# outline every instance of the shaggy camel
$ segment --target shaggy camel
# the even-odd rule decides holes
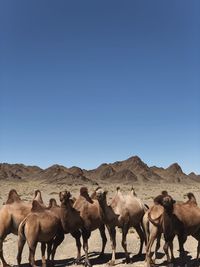
[[[122,229],[122,246],[125,252],[126,262],[130,262],[130,259],[128,251],[127,252],[126,236],[130,227],[134,227],[136,230],[140,238],[140,247],[138,255],[142,253],[143,244],[145,240],[144,234],[141,225],[142,218],[145,212],[146,208],[142,202],[135,194],[132,188],[130,195],[123,196],[121,192],[119,186],[115,195],[112,200],[110,205],[107,204],[107,197],[106,199],[107,192],[100,188],[96,189],[96,196],[98,200],[103,211],[103,215],[104,222],[109,232],[112,246],[112,258],[109,265],[114,265],[115,261],[116,241],[116,231],[115,227],[117,226]]]
[[[81,233],[83,240],[83,247],[85,254],[85,265],[91,266],[90,262],[88,258],[88,240],[91,234],[91,231],[98,229],[99,229],[101,235],[102,241],[102,250],[100,254],[101,257],[104,253],[104,251],[107,240],[105,233],[105,226],[103,222],[102,211],[100,206],[98,200],[94,199],[91,198],[88,193],[88,189],[85,187],[81,187],[80,189],[80,193],[79,197],[75,200],[73,207],[75,210],[79,212],[83,225],[81,228]],[[79,262],[81,254],[80,255],[81,246],[80,239],[80,235],[78,241],[78,237],[76,237],[78,253],[77,262]]]
[[[35,253],[36,247],[38,242],[41,242],[42,256],[42,264],[46,266],[45,251],[46,247],[46,243],[53,241],[55,243],[57,237],[58,241],[61,235],[63,235],[63,231],[60,220],[54,213],[47,209],[42,206],[38,201],[34,200],[32,203],[31,211],[25,219],[20,223],[18,231],[18,247],[17,262],[20,267],[22,253],[25,242],[27,241],[29,248],[29,262],[32,267],[35,267]],[[54,252],[51,253],[54,254]]]
[[[23,219],[27,216],[30,211],[32,206],[31,203],[26,203],[22,201],[20,197],[17,193],[15,189],[13,189],[9,192],[7,201],[5,202],[3,206],[0,210],[0,258],[4,267],[9,266],[6,261],[3,254],[3,242],[7,235],[11,233],[15,234],[16,236],[18,233],[18,229],[19,225]],[[41,193],[38,189],[36,192],[35,190],[35,195],[34,199],[36,199],[43,204],[43,202],[41,197]]]

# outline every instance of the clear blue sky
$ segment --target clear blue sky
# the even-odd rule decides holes
[[[166,167],[174,162],[178,162],[186,173],[193,171],[200,174],[200,15],[200,1],[170,0],[162,0],[144,1],[140,0],[78,1],[53,1],[1,0],[0,5],[0,147],[0,162],[21,163],[46,167],[56,163],[68,166],[76,165],[86,168],[93,168],[102,163],[125,159],[133,155],[137,155],[148,164]]]

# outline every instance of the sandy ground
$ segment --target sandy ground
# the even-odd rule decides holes
[[[15,188],[24,200],[31,201],[33,197],[34,189],[40,189],[45,203],[47,204],[49,199],[53,197],[58,200],[58,193],[66,188],[71,191],[73,196],[78,196],[80,186],[69,187],[62,185],[46,184],[37,181],[27,182],[25,181],[17,183],[13,181],[1,181],[0,194],[0,206],[6,200],[9,190]],[[184,200],[183,195],[190,191],[194,193],[197,199],[198,203],[200,203],[200,196],[199,192],[200,188],[200,184],[187,185],[171,184],[159,184],[155,185],[149,184],[145,184],[141,185],[134,185],[137,194],[143,201],[149,205],[152,205],[152,198],[159,194],[164,189],[168,190],[173,197],[177,200]],[[89,247],[91,263],[95,266],[106,266],[111,257],[111,247],[108,232],[107,235],[108,241],[106,247],[106,253],[103,259],[98,258],[98,253],[101,249],[101,241],[99,231],[95,230],[92,234],[89,240]],[[56,255],[55,260],[56,267],[69,266],[73,266],[73,261],[76,256],[76,248],[74,240],[70,235],[66,235],[65,239],[58,249]],[[127,265],[129,266],[140,267],[145,265],[144,256],[138,259],[136,255],[139,249],[139,238],[133,229],[131,229],[128,234],[127,239],[128,249],[132,258],[132,263]],[[17,237],[11,234],[5,239],[4,246],[4,254],[9,264],[14,265],[16,264],[17,245]],[[186,267],[193,266],[200,266],[194,259],[196,254],[197,242],[190,236],[185,244],[185,248],[188,252],[185,264],[180,264],[178,258],[175,265],[168,265],[171,266],[182,266]],[[121,246],[121,234],[119,229],[117,229],[117,243],[116,266],[125,266],[123,249]],[[158,266],[167,266],[166,262],[166,258],[161,247],[159,257],[156,262]],[[116,185],[105,184],[101,185],[109,191],[108,197],[111,198],[114,194]],[[28,248],[26,244],[24,249],[22,261],[24,267],[28,267]],[[37,265],[40,266],[41,262],[40,245],[38,245],[36,253]],[[121,190],[126,193],[130,190],[131,186],[127,186],[121,185]],[[177,247],[178,249],[177,239],[174,242],[174,248],[175,256],[178,257]],[[90,186],[88,191],[92,192],[95,188],[95,186]]]

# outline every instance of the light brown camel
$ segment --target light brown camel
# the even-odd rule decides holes
[[[112,258],[109,265],[114,265],[115,261],[116,241],[116,232],[115,227],[117,226],[122,229],[122,246],[125,252],[126,262],[130,262],[130,259],[128,251],[127,252],[126,236],[130,227],[134,227],[136,230],[140,238],[140,247],[138,255],[142,253],[143,244],[145,240],[144,233],[141,227],[142,218],[145,212],[146,208],[142,201],[135,195],[133,187],[129,195],[122,195],[119,186],[115,195],[112,200],[110,205],[107,204],[107,197],[106,199],[107,192],[100,188],[96,191],[96,195],[101,207],[103,211],[103,215],[104,222],[107,227],[109,232],[112,245]]]
[[[50,242],[61,236],[63,232],[62,226],[59,218],[52,212],[48,209],[44,208],[38,201],[34,200],[32,204],[31,212],[27,216],[24,220],[20,223],[18,231],[18,249],[17,262],[20,267],[22,253],[25,242],[27,241],[29,248],[29,262],[32,267],[35,267],[35,253],[36,247],[38,242],[41,242],[42,254],[42,264],[46,266],[45,251],[46,247],[46,243]]]
[[[154,205],[148,209],[145,213],[143,217],[143,227],[144,229],[147,242],[146,252],[148,247],[149,250],[149,246],[153,246],[149,244],[149,239],[151,239],[152,245],[154,242],[156,238],[157,240],[156,245],[154,253],[155,255],[155,260],[158,251],[160,247],[160,243],[162,232],[161,227],[157,227],[156,225],[151,223],[149,219],[149,213],[151,213],[154,219],[156,218],[160,218],[160,217],[163,212],[163,207],[159,205],[161,205],[164,197],[168,195],[168,192],[165,190],[163,190],[160,195],[157,196],[153,199]],[[150,235],[151,233],[151,237]]]
[[[17,193],[15,189],[13,189],[9,192],[7,201],[4,204],[0,210],[0,258],[2,262],[3,267],[9,266],[6,261],[3,254],[3,242],[7,235],[11,233],[15,234],[16,236],[18,233],[18,229],[19,225],[23,219],[27,216],[31,209],[32,205],[31,203],[27,203],[21,200],[20,196]],[[39,190],[35,192],[35,197],[33,197],[39,200],[37,201],[41,201],[41,193]]]
[[[153,205],[155,206],[151,207],[148,213],[148,219],[150,223],[148,224],[150,225],[149,230],[150,232],[147,244],[146,253],[146,257],[147,267],[150,267],[152,263],[151,254],[151,250],[153,243],[158,236],[159,240],[159,241],[157,241],[156,251],[157,253],[158,247],[158,242],[159,244],[160,245],[160,239],[162,232],[164,235],[165,243],[163,248],[167,258],[168,263],[174,259],[173,248],[173,240],[176,234],[179,236],[183,234],[184,234],[184,230],[182,222],[180,222],[178,218],[173,214],[174,204],[175,202],[171,196],[167,195],[162,198],[162,200],[161,204]],[[171,252],[171,258],[168,251],[168,250],[169,247]]]
[[[188,235],[192,235],[194,237],[198,240],[197,254],[197,258],[199,257],[200,247],[200,208],[198,208],[196,204],[196,200],[193,194],[189,192],[188,197],[188,201],[184,203],[174,203],[169,198],[169,196],[164,197],[161,202],[161,205],[155,205],[149,210],[148,214],[148,218],[150,223],[148,244],[147,245],[146,259],[148,267],[151,266],[151,248],[155,239],[161,235],[161,233],[164,233],[165,243],[164,248],[165,254],[166,252],[168,262],[174,259],[173,252],[173,239],[176,234],[178,235],[179,248],[181,258],[184,254],[184,249],[183,245],[186,240]],[[168,247],[170,247],[171,253],[171,260],[168,252]]]
[[[91,198],[88,193],[88,189],[85,187],[81,187],[80,190],[80,194],[79,196],[74,203],[73,208],[80,212],[80,216],[83,222],[83,226],[81,229],[82,236],[83,240],[83,247],[85,254],[85,264],[89,266],[91,266],[90,262],[88,258],[88,240],[93,230],[99,229],[101,235],[102,241],[102,250],[100,256],[104,255],[104,251],[107,240],[105,233],[105,226],[103,220],[103,213],[98,201],[99,200],[93,199]],[[80,250],[79,246],[77,250]]]

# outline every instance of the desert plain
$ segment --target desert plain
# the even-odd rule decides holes
[[[129,159],[129,164],[123,162],[122,165],[126,166],[123,173],[122,169],[116,173],[116,169],[113,168],[114,174],[112,173],[111,177],[118,177],[121,179],[101,179],[89,180],[93,176],[103,175],[102,170],[106,169],[105,174],[109,176],[107,165],[100,166],[101,171],[99,175],[97,168],[86,177],[80,175],[81,169],[71,168],[71,173],[77,172],[76,177],[67,175],[64,177],[65,170],[63,166],[57,166],[51,167],[51,179],[44,175],[37,179],[28,177],[28,167],[20,165],[1,165],[0,194],[0,207],[6,201],[9,191],[14,188],[24,201],[32,201],[36,189],[41,190],[43,199],[47,206],[50,198],[55,198],[59,205],[59,192],[66,189],[70,191],[73,197],[77,197],[81,186],[87,186],[89,193],[92,193],[98,185],[104,187],[108,192],[108,202],[114,196],[117,186],[120,186],[122,192],[126,194],[130,192],[132,185],[137,195],[145,203],[150,206],[153,204],[153,198],[159,194],[163,190],[167,190],[176,201],[185,201],[184,194],[189,192],[193,192],[196,198],[198,203],[200,203],[200,184],[197,180],[198,176],[193,179],[189,179],[190,176],[184,174],[179,166],[176,165],[171,167],[171,179],[166,181],[165,177],[160,175],[161,179],[156,180],[157,176],[154,177],[150,175],[145,180],[145,175],[148,170],[147,165],[135,164],[135,159]],[[126,266],[141,267],[145,266],[145,246],[143,249],[143,256],[139,258],[136,256],[139,249],[139,238],[135,230],[131,228],[127,236],[128,250],[132,259],[130,265],[124,262],[125,258],[123,249],[121,245],[121,231],[117,227],[117,235],[116,266]],[[108,241],[106,246],[104,258],[98,258],[98,254],[101,250],[101,238],[98,230],[93,231],[89,240],[89,255],[93,266],[106,266],[111,258],[111,244],[109,238],[108,232],[106,231]],[[65,238],[62,244],[58,247],[55,258],[55,267],[73,266],[76,255],[76,248],[75,241],[68,233]],[[185,246],[187,253],[184,264],[179,261],[178,254],[179,256],[177,237],[174,241],[174,251],[176,259],[174,265],[168,265],[176,267],[181,266],[187,267],[192,266],[199,266],[195,259],[197,246],[197,242],[193,237],[188,237]],[[13,266],[17,264],[16,260],[17,250],[17,236],[11,234],[6,237],[4,244],[4,255],[8,263]],[[168,266],[166,260],[162,247],[164,243],[163,238],[159,252],[159,257],[156,261],[157,266]],[[28,248],[25,244],[22,261],[22,267],[28,267]],[[40,244],[37,245],[36,255],[37,265],[41,267],[41,259]],[[144,180],[134,179],[132,174],[135,169],[135,177],[144,177]],[[24,173],[28,178],[23,177],[18,178],[20,173]],[[182,177],[181,180],[177,180],[178,176]],[[83,260],[84,258],[84,253],[82,249]],[[134,165],[134,168],[129,167]],[[166,170],[161,169],[161,172]],[[184,183],[184,176],[186,180]]]

